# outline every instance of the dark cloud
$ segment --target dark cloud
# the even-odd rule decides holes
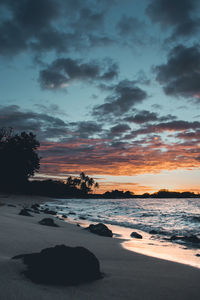
[[[120,136],[125,133],[131,129],[127,124],[118,124],[110,128],[110,132],[109,132],[108,136]]]
[[[136,18],[124,15],[123,15],[118,22],[116,26],[117,31],[121,39],[125,40],[124,43],[127,44],[131,42],[131,44],[144,44],[146,39],[147,39],[147,34],[146,29],[147,31],[147,25],[142,21]]]
[[[200,129],[192,132],[190,130],[189,132],[185,131],[187,132],[182,132],[178,134],[177,134],[176,138],[177,137],[181,139],[188,140],[194,140],[200,142]]]
[[[113,42],[104,32],[104,20],[107,9],[110,5],[103,1],[99,4],[97,0],[92,2],[88,0],[84,1],[44,0],[23,0],[19,1],[11,0],[2,0],[0,4],[0,15],[5,16],[1,18],[0,27],[0,55],[15,55],[29,49],[36,51],[40,53],[45,51],[54,50],[57,52],[65,52],[71,50],[76,50],[80,51],[83,48],[89,48],[103,43],[108,44]]]
[[[81,121],[79,122],[74,122],[69,124],[73,129],[77,136],[81,138],[86,138],[91,137],[97,134],[97,135],[101,135],[102,131],[102,125],[97,123],[93,121]]]
[[[51,116],[51,115],[43,113],[38,113],[31,111],[25,111],[21,110],[19,106],[15,105],[8,106],[0,106],[0,113],[1,127],[12,127],[15,132],[19,132],[24,131],[33,132],[37,135],[39,139],[48,138],[58,138],[64,135],[67,135],[68,131],[68,127],[66,122],[59,118]]]
[[[171,1],[165,0],[152,0],[148,6],[146,12],[153,22],[161,24],[164,28],[168,27],[172,29],[172,34],[171,39],[173,40],[179,37],[189,36],[197,33],[200,27],[200,20],[197,13],[199,6],[198,0],[175,0]]]
[[[168,122],[163,122],[151,125],[146,125],[143,127],[137,130],[134,130],[131,134],[125,137],[130,139],[139,135],[144,135],[157,133],[161,133],[167,131],[177,132],[178,131],[194,130],[195,131],[200,129],[200,122],[197,121],[193,122],[186,121],[180,120],[176,120]]]
[[[89,31],[94,30],[98,30],[99,28],[99,26],[103,26],[104,24],[104,17],[103,12],[93,12],[91,9],[87,8],[82,8],[80,11],[78,18],[74,23],[72,20],[71,26],[77,31],[75,32],[80,32],[80,33]]]
[[[147,111],[143,110],[145,111],[141,111],[133,116],[126,117],[124,120],[129,122],[133,122],[139,124],[145,123],[151,121],[156,121],[158,119],[158,115],[156,113]]]
[[[138,124],[146,123],[148,122],[165,121],[172,120],[176,119],[176,117],[170,114],[162,117],[159,117],[157,113],[148,111],[146,110],[142,110],[144,111],[137,111],[137,113],[131,116],[124,118],[124,120],[128,122],[132,122]]]
[[[57,106],[52,106],[48,107],[39,105],[40,110],[45,112],[39,113],[28,110],[29,111],[22,110],[19,106],[13,105],[8,106],[0,106],[0,115],[1,127],[9,127],[13,128],[14,132],[20,132],[25,131],[30,132],[34,132],[37,136],[39,140],[49,140],[56,139],[57,141],[67,139],[67,140],[72,139],[74,140],[78,138],[85,139],[91,138],[95,136],[101,136],[103,132],[102,125],[93,121],[68,122],[64,121],[60,118],[52,115],[52,111],[54,108],[54,114],[62,114]]]
[[[78,60],[74,60],[70,58],[59,58],[54,61],[45,69],[40,71],[39,80],[42,88],[49,89],[56,89],[61,88],[68,85],[72,81],[77,80],[90,81],[101,80],[111,80],[118,75],[118,67],[116,63],[114,63],[110,60],[106,60],[100,63],[93,61],[85,63]]]
[[[200,49],[199,45],[195,45],[191,47],[186,47],[182,45],[178,45],[171,50],[168,56],[168,60],[166,64],[163,64],[159,66],[155,67],[156,78],[159,83],[163,86],[164,92],[168,95],[188,97],[194,97],[198,98],[200,93],[200,88],[199,84],[200,80]]]
[[[121,81],[117,84],[118,85],[108,87],[111,92],[112,90],[112,94],[105,99],[105,103],[101,105],[97,106],[94,107],[93,111],[93,115],[100,118],[107,117],[107,115],[120,116],[125,113],[129,111],[133,106],[144,101],[147,97],[147,93],[143,90],[140,88],[136,86],[135,81],[125,80]]]
[[[61,42],[60,38],[58,38],[59,32],[53,27],[52,22],[58,18],[60,14],[60,6],[59,0],[57,4],[52,0],[27,0],[17,1],[11,0],[5,1],[1,2],[1,6],[6,7],[8,18],[1,23],[0,24],[0,55],[14,55],[31,47],[37,44],[44,43],[43,37],[54,32],[54,37],[57,32],[57,39]],[[49,41],[49,48],[50,46],[50,39]]]

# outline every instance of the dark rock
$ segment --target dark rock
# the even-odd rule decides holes
[[[39,220],[39,224],[49,226],[55,227],[59,227],[54,221],[53,219],[49,218],[46,218],[42,219],[40,222]]]
[[[62,216],[63,218],[67,218],[67,215],[63,214]]]
[[[182,241],[188,243],[186,242],[191,243],[200,243],[200,239],[196,236],[195,235],[185,236],[180,236],[174,235],[169,239],[172,241]]]
[[[148,232],[151,234],[158,234],[159,232],[155,230],[152,230]]]
[[[84,220],[86,220],[86,218],[82,216],[79,216],[79,219]]]
[[[79,223],[75,224],[78,226],[76,227],[81,227]]]
[[[194,222],[200,222],[200,216],[193,216],[192,219]]]
[[[19,212],[19,215],[27,216],[32,217],[32,215],[30,214],[28,209],[24,208],[20,210],[22,211]]]
[[[69,212],[70,215],[75,215],[77,214],[73,212]]]
[[[40,205],[38,204],[34,204],[30,207],[34,210],[39,210]]]
[[[50,210],[47,208],[42,211],[47,214],[55,215],[58,214],[54,211]]]
[[[143,238],[142,235],[141,235],[136,232],[132,232],[130,236],[134,238],[141,239]]]
[[[197,257],[200,257],[200,254],[196,254]]]
[[[94,225],[95,224],[90,224],[89,227],[85,228],[88,230],[93,233],[101,236],[112,237],[113,235],[112,231],[105,225],[102,223],[101,223]]]
[[[6,205],[9,207],[16,207],[16,205],[10,204]]]
[[[100,272],[100,265],[98,260],[95,255],[84,247],[68,247],[64,245],[59,245],[54,247],[50,248],[43,249],[40,253],[36,253],[20,255],[13,257],[13,259],[23,259],[24,264],[27,265],[27,269],[24,273],[29,279],[36,283],[55,285],[74,285],[95,280],[102,278],[102,274]]]

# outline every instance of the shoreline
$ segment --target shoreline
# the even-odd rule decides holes
[[[167,239],[167,235],[151,234],[135,227],[131,227],[120,225],[110,222],[102,221],[106,225],[115,233],[115,237],[119,239],[125,241],[121,244],[123,248],[133,252],[138,253],[152,257],[166,260],[168,261],[180,263],[200,269],[200,256],[199,258],[200,250],[195,245],[179,243],[175,243]],[[102,222],[100,221],[87,219],[87,217],[83,219],[80,218],[80,212],[78,212],[72,208],[73,213],[71,215],[68,211],[67,218],[63,221],[74,224],[78,223],[84,227],[88,226],[92,223],[97,223]],[[57,214],[61,217],[64,212],[61,212],[62,204],[60,210],[59,207],[60,203],[58,201],[58,207],[56,204],[59,199],[54,199],[49,203],[47,202],[51,210],[51,204],[53,210],[57,211]],[[131,238],[130,234],[134,231],[138,232],[144,238],[140,239]],[[70,206],[67,208],[70,209]]]
[[[187,248],[180,244],[164,241],[157,239],[151,239],[150,237],[151,235],[144,231],[132,228],[125,227],[117,225],[113,225],[108,223],[103,223],[111,229],[114,234],[113,238],[119,240],[121,247],[128,251],[129,251],[154,258],[162,259],[171,262],[179,263],[184,265],[189,266],[200,269],[200,257],[195,256],[196,252],[200,253],[199,249],[197,250],[193,248]],[[84,228],[84,227],[88,226],[92,223],[88,220],[83,221],[81,220],[75,220],[67,218],[68,219],[63,220],[67,223],[76,225],[77,223]],[[142,240],[136,239],[130,237],[130,233],[135,230],[144,237]],[[193,258],[191,261],[191,257]]]
[[[24,205],[29,206],[34,203],[40,203],[51,202],[51,199],[41,197],[19,196],[4,198],[0,197],[0,203],[4,202],[6,204],[0,207],[1,244],[0,253],[0,265],[1,269],[0,280],[0,298],[3,300],[52,299],[78,299],[82,300],[86,299],[97,300],[104,299],[108,300],[113,299],[146,299],[150,300],[161,299],[194,299],[199,297],[199,282],[200,270],[189,266],[147,256],[126,250],[120,244],[120,239],[114,238],[101,237],[88,232],[77,226],[55,219],[55,222],[61,226],[58,228],[53,228],[46,226],[39,225],[37,221],[48,215],[42,214],[36,214],[32,217],[18,216],[19,211]],[[105,275],[103,279],[90,283],[73,287],[60,287],[37,285],[23,277],[20,273],[24,268],[23,263],[10,260],[15,255],[26,253],[37,252],[44,248],[51,246],[55,246],[57,244],[65,244],[71,246],[84,246],[94,253],[100,261],[101,269]],[[16,205],[16,207],[9,207],[8,204]]]

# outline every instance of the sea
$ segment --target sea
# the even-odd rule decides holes
[[[155,257],[189,265],[195,267],[200,268],[200,243],[195,241],[200,239],[200,199],[197,198],[177,199],[172,198],[168,199],[135,199],[57,199],[44,205],[56,211],[58,217],[62,218],[62,215],[66,215],[67,218],[63,218],[64,221],[78,224],[85,227],[92,223],[94,224],[100,222],[106,224],[114,232],[114,236],[121,239],[122,246],[128,250]],[[134,231],[142,235],[142,239],[131,238],[130,235]],[[172,240],[172,236],[193,237],[191,240],[178,239]]]

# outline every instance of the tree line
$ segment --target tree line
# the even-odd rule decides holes
[[[54,196],[70,196],[85,196],[91,192],[93,188],[98,188],[99,186],[97,182],[93,178],[88,176],[82,171],[78,177],[69,176],[66,180],[61,181],[51,180],[32,180],[35,173],[39,171],[40,165],[40,158],[37,152],[40,144],[35,135],[32,133],[21,132],[20,134],[14,134],[12,128],[0,128],[0,191],[7,192],[13,192]]]

